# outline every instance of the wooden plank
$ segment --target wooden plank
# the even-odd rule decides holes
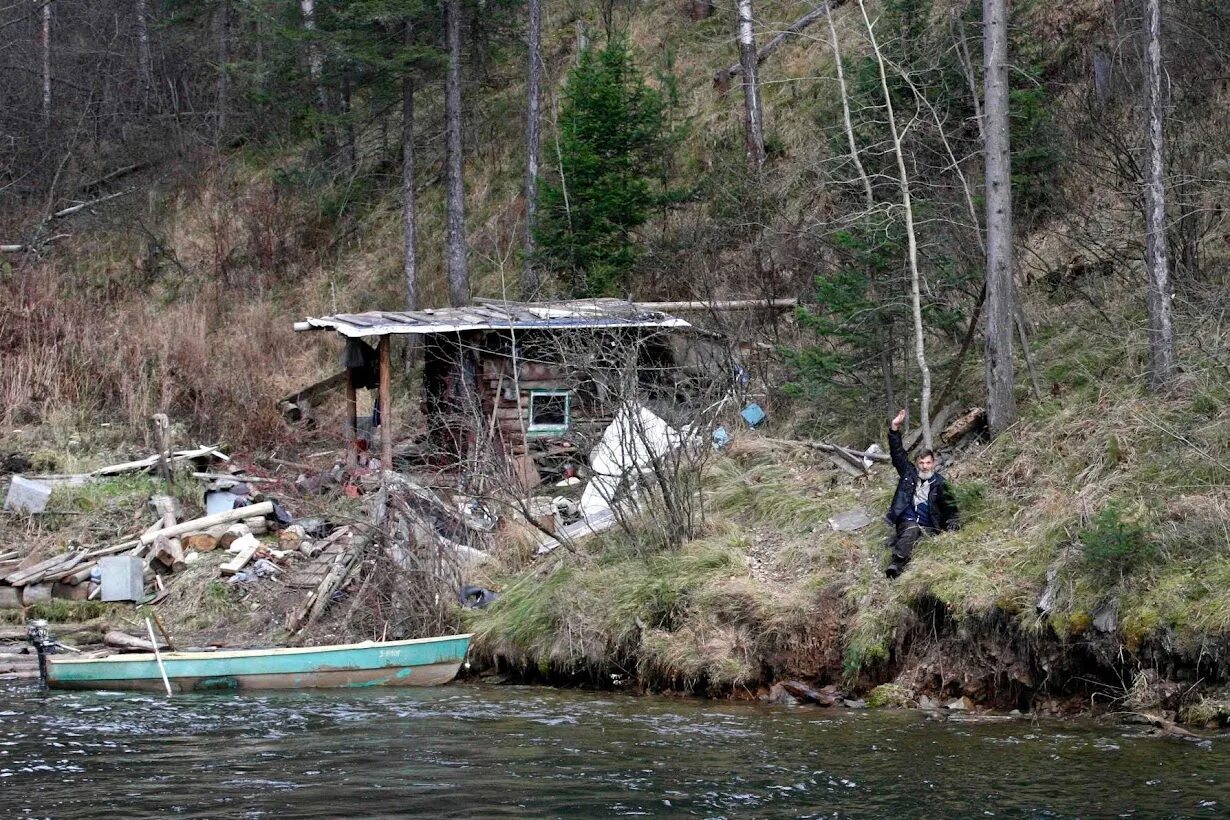
[[[251,560],[261,545],[255,537],[249,534],[244,536],[233,543],[232,547],[239,546],[240,550],[234,558],[220,567],[221,574],[225,576],[236,575]]]

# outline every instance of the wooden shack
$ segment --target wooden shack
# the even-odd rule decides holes
[[[671,335],[690,328],[690,323],[647,305],[613,299],[528,303],[482,300],[466,307],[334,315],[296,323],[295,330],[333,330],[348,340],[346,379],[349,408],[349,442],[357,439],[356,388],[379,385],[383,464],[391,464],[397,414],[391,406],[391,340],[398,336],[415,340],[423,355],[423,403],[428,438],[441,458],[459,464],[490,442],[518,461],[528,461],[538,455],[569,452],[594,441],[609,424],[619,403],[629,399],[671,401],[678,386]],[[374,350],[365,342],[355,340],[374,340]]]

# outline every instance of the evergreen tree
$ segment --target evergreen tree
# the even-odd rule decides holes
[[[567,280],[573,296],[629,294],[629,276],[639,250],[635,231],[648,220],[654,208],[664,201],[661,170],[671,143],[664,117],[664,102],[660,94],[646,85],[625,42],[613,40],[600,50],[587,49],[567,79],[558,128],[560,162],[557,179],[543,184],[540,220],[536,232],[542,264]]]

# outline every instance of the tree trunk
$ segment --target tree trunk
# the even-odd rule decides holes
[[[876,60],[898,172],[898,179],[905,221],[911,282],[911,302],[914,328],[915,358],[920,371],[922,386],[920,402],[920,419],[925,449],[932,449],[933,445],[930,424],[931,375],[925,354],[925,340],[922,319],[918,250],[910,184],[899,130],[896,119],[887,77],[885,60],[882,54],[863,0],[859,0],[859,5]]]
[[[217,7],[215,23],[217,40],[218,68],[216,95],[215,133],[214,138],[216,147],[222,145],[227,127],[229,88],[229,76],[227,66],[229,62],[229,0],[223,0]]]
[[[39,43],[41,55],[41,77],[42,107],[41,111],[44,126],[49,127],[51,120],[52,88],[51,79],[51,35],[52,7],[51,0],[46,0],[41,9],[41,20],[39,36]]]
[[[540,147],[541,48],[542,12],[542,0],[529,0],[528,65],[527,110],[526,132],[527,156],[525,188],[526,210],[526,225],[525,254],[522,287],[523,298],[530,300],[537,296],[540,284],[534,258],[535,245],[534,232],[536,225]]]
[[[757,58],[753,24],[754,22],[752,0],[738,0],[738,43],[742,76],[742,86],[744,93],[747,154],[749,163],[757,173],[762,169],[765,161],[765,150],[763,134],[763,112],[759,92]]]
[[[450,305],[463,306],[469,302],[468,265],[465,232],[465,200],[462,153],[461,94],[460,68],[461,58],[460,30],[461,0],[445,0],[446,44],[448,59],[446,80],[445,119],[447,180],[447,257],[448,285]]]
[[[1165,165],[1164,123],[1166,101],[1163,86],[1162,25],[1160,0],[1145,0],[1145,37],[1146,41],[1145,82],[1147,97],[1145,171],[1145,192],[1146,259],[1150,387],[1154,392],[1164,390],[1173,380],[1176,370],[1176,359],[1169,276],[1169,266],[1165,218],[1166,198],[1164,181]]]
[[[985,375],[987,394],[987,418],[992,435],[999,435],[1016,421],[1016,405],[1014,391],[1013,335],[1015,291],[1013,278],[1014,264],[1009,114],[1007,11],[1005,0],[984,0],[983,4],[985,181],[986,213],[986,295]]]
[[[152,69],[152,63],[147,15],[147,0],[135,0],[135,25],[138,49],[138,67],[142,85],[143,103],[147,104],[153,88]]]
[[[323,113],[328,109],[326,94],[323,83],[323,59],[318,44],[315,39],[316,23],[315,18],[315,0],[299,0],[303,29],[308,34],[307,53],[309,78],[316,96],[319,110]]]
[[[415,83],[412,71],[408,70],[402,82],[402,155],[403,159],[402,178],[403,242],[403,268],[406,290],[406,310],[413,311],[418,309],[416,237],[417,229],[415,179],[416,174],[414,142],[415,124],[414,99],[415,95]],[[405,27],[405,38],[407,47],[412,46],[412,28],[408,23]]]

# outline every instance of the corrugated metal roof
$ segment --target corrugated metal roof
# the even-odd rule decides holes
[[[429,334],[475,330],[507,330],[642,327],[685,328],[692,326],[687,321],[636,303],[615,299],[589,299],[557,302],[513,302],[490,300],[476,300],[476,304],[463,307],[431,309],[407,312],[378,311],[311,318],[295,323],[295,330],[331,329],[349,338],[395,334]]]

